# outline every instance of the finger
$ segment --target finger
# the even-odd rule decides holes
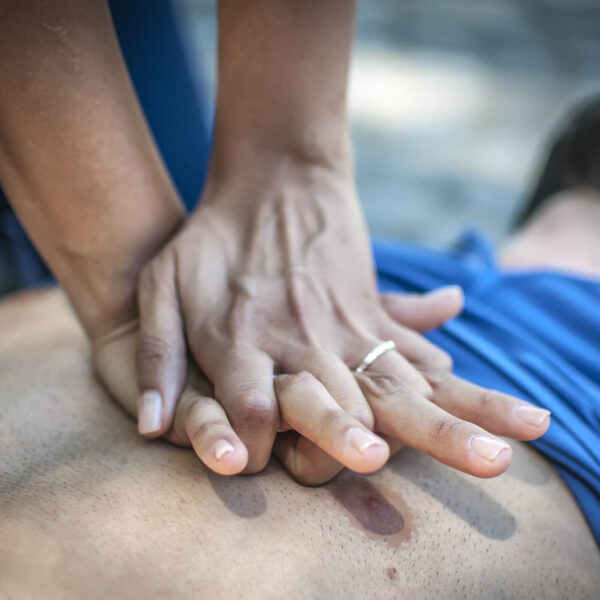
[[[337,475],[344,467],[315,444],[306,438],[293,431],[287,432],[278,434],[274,445],[273,452],[276,457],[282,464],[287,471],[299,484],[310,486],[322,485]]]
[[[434,392],[433,401],[444,410],[459,418],[464,419],[477,424],[491,433],[510,437],[521,440],[530,440],[537,439],[546,432],[550,423],[550,411],[536,407],[530,404],[507,394],[481,387],[466,381],[449,373],[430,379]]]
[[[366,370],[366,372],[387,375],[396,377],[414,390],[417,394],[429,398],[433,396],[433,389],[425,378],[406,358],[396,351],[390,351],[377,358]]]
[[[241,350],[233,350],[225,354],[225,358],[220,362],[214,374],[215,396],[226,412],[232,426],[248,450],[248,462],[244,473],[255,473],[261,471],[269,461],[273,444],[280,419],[278,406],[273,387],[273,368],[271,359],[265,354],[252,348]]]
[[[311,348],[305,351],[289,353],[288,357],[282,365],[282,371],[289,373],[297,373],[302,371],[310,373],[319,381],[320,381],[329,393],[336,401],[341,408],[368,428],[372,430],[374,419],[371,410],[351,371],[345,363],[334,353]]]
[[[196,369],[191,368],[190,377],[176,408],[173,426],[164,437],[172,443],[183,446],[192,446],[198,456],[208,468],[221,475],[231,475],[241,472],[245,467],[248,457],[246,448],[233,430],[222,407],[212,396],[212,387]]]
[[[138,401],[138,429],[140,433],[149,437],[157,437],[166,432],[172,425],[175,407],[185,382],[186,364],[186,347],[182,319],[175,284],[172,260],[159,257],[144,270],[139,282],[138,297],[140,317],[140,330],[137,351],[137,374],[140,393]]]
[[[389,436],[384,435],[378,432],[381,438],[385,440],[388,445],[390,449],[390,459],[394,456],[403,448],[405,444],[398,440]]]
[[[455,417],[416,393],[402,381],[394,377],[369,373],[357,374],[357,379],[374,412],[377,431],[396,439],[418,450],[429,454],[444,464],[479,477],[492,477],[500,474],[508,468],[512,454],[510,446],[502,440],[494,437],[478,426]]]
[[[137,405],[138,401],[138,386],[136,378],[136,366],[135,362],[138,339],[139,320],[135,319],[121,326],[99,339],[93,341],[93,355],[95,372],[110,393],[121,405],[131,417],[136,418],[138,411]]]
[[[373,472],[385,464],[389,456],[389,449],[386,443],[345,411],[328,392],[321,382],[306,371],[293,375],[280,375],[275,378],[274,384],[282,415],[286,421],[301,435],[308,439],[341,464],[359,473]]]
[[[448,286],[423,294],[386,293],[380,296],[382,304],[390,316],[401,324],[417,331],[424,332],[439,327],[445,322],[457,316],[462,310],[464,303],[464,298],[462,290],[459,286]]]
[[[386,317],[379,332],[380,336],[393,341],[396,345],[397,352],[410,362],[416,370],[420,372],[424,371],[431,372],[439,372],[443,373],[452,371],[452,360],[450,355],[418,333],[394,322],[394,321]]]
[[[210,470],[222,475],[234,475],[242,472],[248,463],[248,453],[246,448],[232,428],[222,407],[215,399],[196,394],[192,389],[184,394],[192,397],[188,402],[185,429],[195,453]]]

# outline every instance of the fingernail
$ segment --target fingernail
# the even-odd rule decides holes
[[[537,426],[541,425],[547,417],[551,414],[550,411],[526,405],[519,405],[516,409],[516,413],[519,418],[528,425]]]
[[[161,426],[162,399],[160,394],[155,390],[143,392],[139,400],[138,423],[138,429],[139,433],[144,434],[152,433],[159,430]]]
[[[372,434],[362,429],[354,427],[348,430],[347,433],[347,439],[353,448],[362,454],[368,449],[375,446],[383,446],[383,441]]]
[[[506,443],[500,440],[482,435],[474,435],[469,440],[469,445],[479,456],[491,462],[495,461],[502,451],[511,451],[510,446]]]
[[[429,291],[427,295],[446,296],[463,296],[463,291],[461,287],[457,285],[451,285]]]
[[[234,451],[234,447],[231,443],[226,440],[218,440],[213,447],[214,454],[217,460],[221,460],[224,455],[230,453]]]

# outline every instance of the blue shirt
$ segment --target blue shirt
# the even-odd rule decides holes
[[[474,383],[519,397],[552,412],[551,426],[543,437],[531,443],[550,460],[575,497],[587,519],[596,539],[600,545],[600,281],[548,270],[524,271],[503,271],[496,266],[492,250],[484,238],[475,232],[467,232],[452,250],[439,251],[391,242],[374,241],[374,250],[381,291],[425,292],[449,284],[459,284],[465,292],[465,307],[462,315],[426,336],[452,355],[457,375]]]

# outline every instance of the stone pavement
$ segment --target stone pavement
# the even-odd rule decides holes
[[[497,241],[504,237],[544,154],[544,143],[563,115],[578,100],[600,91],[600,4],[594,0],[359,0],[357,36],[350,85],[349,104],[356,152],[358,187],[372,235],[444,245],[450,242],[465,226],[476,225]],[[214,0],[179,0],[192,54],[210,82],[214,82]]]

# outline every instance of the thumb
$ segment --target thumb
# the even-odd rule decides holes
[[[417,331],[422,332],[439,327],[445,322],[455,317],[462,311],[464,303],[464,295],[460,286],[452,285],[423,294],[387,293],[380,296],[382,304],[390,316],[400,324]]]

